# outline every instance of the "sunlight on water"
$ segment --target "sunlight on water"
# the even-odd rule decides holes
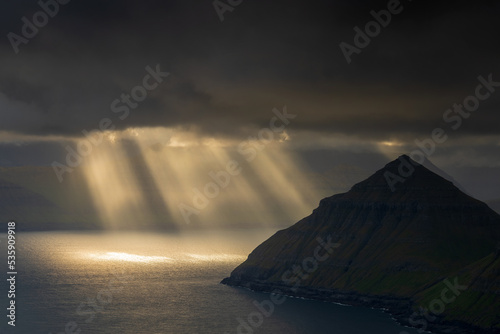
[[[221,253],[203,254],[192,254],[188,253],[182,254],[177,254],[176,258],[161,256],[147,256],[122,252],[107,252],[105,253],[86,253],[82,256],[93,260],[104,261],[123,261],[128,262],[151,263],[174,262],[225,262],[244,261],[247,257],[241,255]]]
[[[230,261],[230,262],[239,260],[244,261],[246,257],[241,255],[227,254],[211,254],[207,255],[195,254],[186,254],[186,255],[195,260],[200,261],[210,261],[225,262]]]
[[[16,303],[19,319],[14,332],[25,334],[70,333],[67,329],[73,327],[72,333],[138,334],[147,333],[249,333],[298,334],[324,333],[339,334],[371,333],[398,334],[404,330],[412,334],[418,332],[400,327],[381,311],[289,298],[282,304],[273,306],[272,314],[263,318],[262,324],[253,331],[240,331],[241,319],[247,320],[259,310],[255,303],[260,305],[269,299],[269,295],[226,286],[218,283],[241,263],[254,248],[275,233],[276,229],[254,229],[250,230],[184,231],[177,233],[129,233],[61,232],[19,233],[16,245],[19,256],[19,289],[16,293]],[[6,235],[0,235],[0,249],[6,263]],[[0,333],[11,333],[6,321],[0,324]],[[5,283],[0,283],[3,291],[8,291]]]
[[[173,261],[173,259],[167,257],[159,256],[143,256],[134,254],[114,252],[108,252],[103,254],[89,254],[89,257],[99,260],[121,261],[136,262],[142,262],[146,263],[157,262],[164,262]]]
[[[37,253],[48,255],[55,244],[60,244],[63,239],[67,251],[50,255],[58,264],[78,269],[90,266],[105,271],[108,267],[137,265],[146,264],[165,267],[171,269],[193,264],[213,263],[237,265],[245,260],[251,249],[274,233],[276,229],[253,229],[246,231],[246,239],[236,238],[242,232],[218,230],[202,232],[154,233],[113,232],[107,233],[62,233],[50,234],[42,233],[47,244],[37,246]]]

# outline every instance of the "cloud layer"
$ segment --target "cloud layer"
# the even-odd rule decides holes
[[[155,126],[191,128],[208,135],[239,136],[243,129],[264,126],[269,120],[272,108],[285,105],[298,116],[293,128],[327,134],[344,134],[376,140],[395,138],[406,140],[425,135],[441,124],[444,111],[474,92],[478,76],[491,74],[500,82],[499,47],[497,41],[499,4],[460,1],[451,5],[442,1],[401,1],[402,10],[359,54],[352,54],[352,63],[348,65],[338,44],[345,42],[354,45],[355,26],[362,27],[373,18],[369,12],[387,9],[386,1],[280,1],[266,2],[244,1],[231,12],[225,12],[221,23],[211,1],[151,1],[74,1],[60,6],[59,11],[28,43],[19,45],[19,53],[15,54],[7,37],[0,46],[0,78],[0,130],[26,134],[80,136],[82,130],[96,128],[102,118],[112,118],[118,130],[132,127]],[[172,74],[121,122],[111,110],[111,102],[142,83],[146,67],[157,65]],[[459,131],[463,135],[498,135],[500,93],[481,103],[480,108]],[[1,14],[3,35],[13,32],[20,35],[23,15],[30,20],[41,7],[33,1],[18,1],[5,7]]]

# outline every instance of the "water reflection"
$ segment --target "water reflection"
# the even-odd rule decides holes
[[[177,254],[176,258],[161,256],[149,256],[134,254],[123,252],[106,252],[102,253],[83,253],[81,257],[99,261],[123,261],[127,262],[150,263],[175,262],[227,262],[244,261],[246,257],[242,255],[222,253],[202,254],[190,254],[192,253]]]
[[[145,256],[139,255],[120,252],[108,252],[103,254],[89,254],[89,257],[93,259],[102,260],[118,261],[137,262],[149,263],[154,262],[164,262],[173,261],[173,259],[168,257],[158,256]]]
[[[16,326],[16,332],[33,334],[64,333],[66,328],[75,328],[74,333],[136,334],[145,333],[238,333],[239,319],[246,319],[257,311],[255,303],[266,299],[270,296],[219,284],[256,246],[276,231],[270,230],[240,231],[209,231],[172,234],[130,233],[22,233],[18,234],[19,292],[15,294],[20,322]],[[286,303],[275,307],[272,316],[266,317],[256,333],[291,334],[329,333],[336,334],[372,333],[397,334],[406,329],[393,322],[388,315],[379,311],[320,302],[289,298]],[[0,235],[0,254],[7,254],[5,235]],[[0,333],[9,333],[6,322],[0,324]],[[6,281],[0,283],[0,291],[7,291]],[[413,334],[417,331],[406,330]]]

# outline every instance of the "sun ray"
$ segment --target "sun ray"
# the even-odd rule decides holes
[[[256,159],[248,162],[237,150],[237,144],[228,144],[216,139],[197,138],[192,134],[186,134],[179,130],[166,128],[137,128],[108,134],[107,139],[88,156],[84,165],[84,171],[94,203],[106,227],[113,228],[172,225],[181,226],[186,224],[179,208],[180,203],[195,207],[194,197],[200,195],[205,196],[206,204],[203,208],[197,207],[199,212],[196,217],[200,225],[212,226],[245,223],[264,226],[280,223],[290,223],[309,213],[320,198],[310,186],[302,167],[285,142],[268,143],[265,149],[259,152]],[[224,172],[229,161],[236,161],[241,172],[236,175],[230,175],[226,184],[213,178],[216,173],[228,174]],[[205,191],[208,184],[219,188],[215,196],[209,196]]]

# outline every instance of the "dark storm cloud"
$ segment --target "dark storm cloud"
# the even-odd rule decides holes
[[[402,1],[403,9],[360,54],[354,54],[352,63],[348,65],[339,47],[340,42],[353,43],[355,25],[362,27],[371,19],[370,12],[387,8],[387,1],[244,1],[231,12],[226,12],[224,23],[220,21],[211,1],[73,1],[59,7],[59,13],[15,54],[7,38],[3,38],[0,47],[0,129],[29,134],[50,135],[79,135],[83,129],[95,128],[102,117],[112,118],[117,128],[137,126],[193,126],[207,133],[237,135],[242,127],[267,125],[273,107],[287,105],[290,112],[300,115],[293,123],[294,128],[329,133],[344,133],[371,138],[423,136],[441,124],[442,113],[454,103],[460,103],[475,90],[478,75],[487,76],[490,72],[500,82],[499,47],[497,41],[499,5],[486,2]],[[121,122],[110,108],[111,102],[141,83],[147,67],[157,65],[172,74]],[[469,134],[498,134],[500,96],[500,92],[482,104],[480,109],[460,131]],[[11,32],[21,34],[21,16],[31,18],[40,8],[36,1],[16,1],[4,6],[0,16],[2,37]]]

